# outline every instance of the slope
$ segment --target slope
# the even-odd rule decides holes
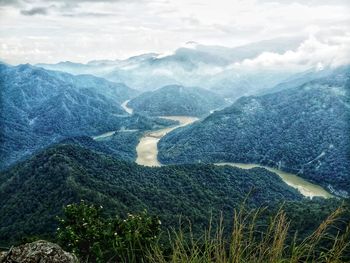
[[[125,162],[73,145],[57,145],[46,150],[0,174],[0,242],[16,241],[22,237],[55,232],[56,223],[55,217],[61,213],[62,206],[82,199],[97,204],[103,205],[106,212],[122,215],[128,212],[139,212],[146,208],[152,214],[159,215],[165,226],[177,226],[180,214],[184,218],[188,218],[200,228],[206,225],[211,212],[215,215],[219,215],[220,210],[224,211],[225,218],[231,218],[232,210],[239,205],[252,189],[248,207],[257,207],[261,205],[274,205],[284,200],[301,200],[302,196],[295,190],[289,187],[275,174],[260,168],[250,170],[228,167],[219,167],[212,165],[182,165],[157,168],[148,168]]]
[[[182,116],[202,116],[219,107],[222,107],[225,103],[224,99],[210,91],[198,88],[190,87],[186,87],[175,85],[170,85],[151,92],[146,92],[131,100],[128,104],[135,112],[142,114],[154,116],[175,116],[173,115]]]
[[[211,162],[225,161],[230,162],[257,163],[279,168],[298,174],[303,177],[326,187],[335,194],[346,197],[350,188],[350,142],[348,138],[350,113],[349,88],[349,72],[346,68],[334,75],[311,81],[301,86],[258,97],[242,97],[231,106],[221,111],[216,112],[202,121],[195,124],[175,131],[162,138],[159,144],[159,158],[162,163]]]

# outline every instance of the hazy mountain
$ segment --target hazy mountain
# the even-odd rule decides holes
[[[350,66],[343,66],[335,68],[326,67],[325,69],[322,65],[319,65],[319,68],[307,70],[293,75],[283,81],[275,86],[269,89],[262,90],[261,93],[262,94],[272,93],[291,88],[295,88],[303,85],[311,81],[317,80],[322,78],[325,79],[329,79],[329,81],[333,81],[331,79],[343,78],[344,72],[350,71]]]
[[[186,116],[202,116],[217,108],[222,107],[225,103],[224,99],[212,92],[203,89],[192,87],[186,87],[175,85],[170,85],[151,92],[146,92],[131,100],[128,104],[135,112],[142,114],[154,116],[170,116],[175,115]]]
[[[65,73],[50,71],[28,65],[22,65],[13,67],[0,64],[1,94],[1,113],[0,117],[1,129],[0,139],[1,143],[1,168],[18,160],[51,143],[56,142],[66,137],[86,135],[91,136],[123,128],[144,129],[151,127],[162,127],[170,122],[164,121],[155,121],[138,115],[130,116],[120,107],[120,103],[135,94],[133,90],[121,84],[117,84],[91,76],[75,76]]]
[[[350,188],[350,144],[348,135],[349,129],[350,111],[349,86],[350,71],[348,67],[337,69],[335,74],[313,80],[298,87],[286,89],[279,92],[260,96],[243,97],[239,99],[231,106],[221,111],[215,112],[202,121],[172,132],[161,139],[159,146],[159,157],[161,162],[166,164],[173,163],[208,162],[225,161],[249,163],[258,163],[271,166],[277,166],[285,170],[294,172],[331,190],[337,189],[337,194],[346,196]]]
[[[146,209],[152,214],[159,215],[164,226],[177,226],[180,214],[183,218],[189,218],[195,226],[200,228],[207,225],[210,215],[219,216],[221,209],[224,213],[225,219],[230,223],[233,209],[238,206],[252,189],[251,195],[247,203],[248,207],[258,207],[262,205],[274,205],[284,200],[301,200],[302,196],[295,190],[286,185],[277,175],[260,168],[245,170],[229,167],[219,167],[212,165],[173,166],[156,168],[148,168],[110,158],[77,146],[69,145],[60,145],[50,148],[0,174],[0,215],[0,242],[19,240],[24,237],[36,234],[53,235],[57,224],[56,216],[61,214],[63,206],[82,199],[103,206],[106,212],[124,215],[129,212],[134,213]]]
[[[128,59],[111,61],[106,60],[98,61],[93,61],[86,64],[63,62],[54,65],[38,64],[45,68],[65,71],[74,74],[92,74],[103,77],[112,81],[125,83],[129,86],[143,91],[159,89],[164,86],[175,84],[185,86],[196,86],[215,91],[220,94],[235,99],[240,96],[255,94],[258,90],[270,88],[295,73],[281,69],[273,72],[263,69],[248,71],[231,67],[235,62],[239,62],[245,59],[252,59],[264,52],[284,53],[288,50],[295,50],[303,40],[302,38],[278,38],[249,44],[242,46],[232,48],[217,46],[209,46],[192,43],[178,49],[172,54],[163,56],[153,53],[132,57]],[[228,84],[231,88],[227,89]]]

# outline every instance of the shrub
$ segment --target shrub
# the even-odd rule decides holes
[[[146,211],[135,215],[129,214],[124,220],[118,217],[110,218],[103,216],[102,211],[102,207],[98,207],[94,205],[90,205],[83,201],[81,203],[68,205],[64,209],[64,217],[59,219],[59,227],[57,230],[57,237],[58,241],[65,249],[78,255],[83,262],[143,262],[150,247],[157,240],[160,230],[160,222],[158,218],[149,216]]]

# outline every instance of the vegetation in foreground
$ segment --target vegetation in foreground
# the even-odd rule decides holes
[[[135,215],[129,214],[124,220],[118,217],[112,218],[105,218],[102,214],[102,208],[82,202],[78,204],[67,205],[64,210],[64,217],[59,219],[60,223],[57,233],[58,240],[63,247],[79,256],[82,262],[194,262],[202,263],[209,262],[225,263],[244,262],[318,262],[350,262],[350,221],[344,217],[345,207],[339,207],[324,220],[313,233],[300,241],[296,234],[290,238],[289,231],[290,222],[282,208],[271,218],[267,224],[261,224],[259,220],[264,209],[246,210],[243,205],[234,214],[231,234],[227,236],[222,219],[216,227],[210,222],[209,227],[201,237],[195,237],[191,230],[191,226],[168,232],[168,235],[161,232],[160,227],[161,223],[158,218],[150,216],[145,212]]]

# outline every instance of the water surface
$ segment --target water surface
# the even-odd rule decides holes
[[[171,131],[180,127],[188,125],[199,119],[195,117],[181,116],[162,116],[161,118],[172,120],[179,121],[179,125],[171,127],[165,128],[159,130],[146,133],[143,137],[141,137],[140,141],[136,148],[137,156],[136,163],[140,165],[156,167],[154,166],[162,166],[158,160],[158,143],[161,138]]]
[[[255,164],[232,163],[217,163],[215,164],[220,166],[224,165],[227,165],[244,169],[251,169],[257,167],[265,168],[265,169],[270,171],[279,175],[284,182],[290,186],[297,189],[303,195],[311,198],[317,196],[327,198],[329,198],[333,196],[323,188],[320,186],[312,183],[294,174],[285,172],[277,169],[259,165]]]

